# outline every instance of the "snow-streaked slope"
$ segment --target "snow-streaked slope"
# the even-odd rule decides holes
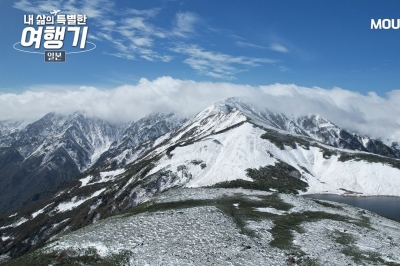
[[[15,133],[24,128],[27,124],[27,122],[23,121],[5,120],[1,121],[0,122],[0,138],[10,134]],[[3,145],[0,141],[0,145],[3,146],[4,144]]]
[[[74,209],[86,201],[90,199],[98,196],[107,189],[105,188],[95,192],[91,195],[87,197],[78,199],[77,197],[72,198],[71,201],[65,202],[60,203],[55,209],[56,212],[63,212]]]
[[[125,170],[123,169],[119,169],[112,171],[100,172],[98,176],[94,176],[90,175],[86,176],[86,177],[79,180],[81,183],[81,187],[99,183],[110,182],[114,180],[119,175],[125,172]]]
[[[34,151],[26,156],[39,156],[44,153],[43,165],[52,159],[52,152],[60,148],[60,147],[64,148],[77,165],[81,171],[85,170],[95,162],[104,151],[108,150],[112,142],[120,135],[121,127],[113,125],[97,118],[92,118],[83,113],[78,112],[68,116],[54,114],[57,118],[58,123],[55,123],[56,128],[52,128],[49,131],[45,129],[46,134],[44,140],[38,145]]]
[[[367,161],[339,161],[340,155],[333,155],[329,158],[325,157],[322,149],[317,146],[303,147],[299,145],[295,148],[287,146],[282,150],[268,140],[260,137],[265,131],[247,122],[239,126],[219,134],[212,135],[190,144],[179,146],[172,150],[169,155],[165,155],[149,173],[148,176],[161,171],[173,171],[179,178],[179,184],[191,187],[206,186],[213,185],[220,182],[238,179],[251,180],[246,174],[246,168],[257,168],[275,164],[279,160],[292,166],[302,173],[302,177],[309,185],[308,193],[323,193],[348,194],[349,191],[361,195],[383,195],[400,196],[400,170],[387,164],[366,162]],[[333,151],[345,152],[345,150],[324,145],[325,149],[329,148]]]
[[[238,179],[252,180],[245,175],[245,169],[274,164],[276,160],[269,155],[266,151],[274,145],[269,142],[260,138],[260,129],[254,127],[248,123],[243,124],[243,125],[226,132],[208,137],[189,145],[175,148],[171,153],[172,157],[164,156],[157,166],[148,174],[150,175],[161,170],[168,170],[177,171],[178,166],[182,165],[186,165],[186,170],[192,177],[186,185],[192,187],[212,185],[216,183]]]
[[[216,104],[209,107],[204,110],[198,114],[182,126],[180,131],[172,138],[171,143],[184,140],[191,139],[198,139],[211,133],[220,131],[238,124],[247,120],[247,118],[238,110],[234,110],[220,106]]]
[[[118,126],[97,118],[91,117],[79,111],[69,115],[65,115],[54,113],[49,113],[39,120],[17,131],[11,136],[9,136],[10,141],[3,142],[2,146],[5,147],[13,146],[20,154],[26,158],[43,156],[42,165],[48,164],[54,156],[54,153],[61,149],[65,150],[81,171],[85,170],[93,164],[103,152],[107,150],[115,139],[119,136],[122,126]]]
[[[160,113],[152,113],[137,121],[130,123],[117,139],[112,143],[107,151],[100,157],[100,161],[104,164],[115,162],[120,166],[124,166],[135,161],[146,152],[150,150],[155,146],[159,144],[169,136],[174,130],[182,125],[186,120],[186,118],[177,115],[173,113],[164,114]]]
[[[0,148],[4,147],[8,147],[12,145],[12,144],[15,140],[16,136],[18,136],[18,132],[26,127],[29,124],[25,121],[24,121],[2,120],[4,121],[0,121]]]
[[[153,147],[157,147],[146,157],[150,158],[165,151],[167,149],[172,146],[189,141],[195,141],[210,135],[239,125],[248,119],[243,113],[238,110],[216,103],[205,109],[187,121],[173,132],[170,132],[155,141],[158,144],[163,143],[158,148],[155,144]]]
[[[159,113],[155,113],[146,116],[136,122],[132,122],[125,130],[119,138],[114,142],[110,148],[110,151],[117,149],[136,146],[141,143],[154,139],[180,126],[186,119],[172,113],[166,114]]]
[[[115,125],[106,121],[93,117],[81,112],[76,112],[69,115],[50,113],[38,120],[4,136],[0,136],[0,214],[24,206],[28,206],[35,201],[33,197],[45,197],[43,193],[51,194],[59,184],[73,180],[81,173],[92,166],[102,152],[108,149],[112,142],[118,137],[123,125]],[[13,124],[18,129],[22,124]]]

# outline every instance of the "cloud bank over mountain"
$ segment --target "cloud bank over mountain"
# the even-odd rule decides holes
[[[142,78],[136,85],[125,85],[108,90],[104,90],[93,87],[76,87],[70,86],[63,88],[58,86],[56,90],[52,90],[50,86],[36,86],[22,93],[6,93],[0,94],[0,120],[27,120],[32,121],[39,118],[49,112],[70,113],[77,110],[82,110],[91,115],[117,122],[136,120],[152,112],[163,112],[172,111],[184,116],[190,116],[195,114],[211,104],[229,97],[239,97],[260,107],[290,115],[305,115],[313,113],[319,114],[341,127],[377,138],[400,140],[400,90],[394,90],[381,97],[372,91],[366,95],[338,88],[328,89],[316,87],[309,88],[291,84],[276,84],[261,86],[242,85],[229,83],[198,82],[190,80],[181,80],[170,77],[161,77],[152,81]]]

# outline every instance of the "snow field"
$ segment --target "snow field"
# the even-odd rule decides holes
[[[190,145],[176,148],[171,153],[173,158],[164,157],[161,161],[148,175],[150,175],[162,169],[169,169],[176,172],[177,167],[184,164],[188,167],[187,171],[192,174],[193,178],[187,183],[186,187],[197,187],[213,185],[220,182],[238,179],[251,180],[246,174],[245,169],[252,167],[258,167],[262,165],[274,164],[276,160],[270,157],[265,151],[269,142],[260,138],[258,134],[259,129],[255,128],[250,123],[246,123],[241,126],[230,131],[216,135],[194,143]],[[194,159],[206,164],[203,170],[200,165],[190,163]]]

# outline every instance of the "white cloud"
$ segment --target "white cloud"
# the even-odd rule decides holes
[[[105,33],[99,33],[97,37],[102,37],[113,44],[118,51],[117,53],[107,53],[107,54],[123,58],[134,60],[141,58],[145,60],[153,62],[156,61],[168,62],[174,58],[170,55],[158,53],[154,47],[157,39],[165,39],[169,33],[164,30],[151,24],[148,20],[157,15],[161,9],[139,10],[131,9],[124,12],[127,17],[123,17],[119,20],[111,27],[107,25],[103,25],[102,30],[108,32],[108,37],[103,35]]]
[[[242,47],[248,47],[262,49],[267,49],[267,47],[262,46],[249,43],[240,41],[236,41],[236,45]]]
[[[113,2],[106,0],[85,0],[79,1],[69,0],[51,1],[45,0],[33,1],[21,0],[15,3],[14,3],[13,7],[22,10],[26,12],[37,14],[48,14],[52,10],[56,9],[60,9],[61,13],[68,14],[86,14],[90,18],[97,18],[101,17],[110,11],[113,7]]]
[[[279,68],[278,69],[282,72],[291,72],[291,69],[287,67],[283,66],[279,66]]]
[[[131,60],[135,60],[135,56],[131,54],[123,53],[112,53],[102,52],[105,54],[117,57],[126,59]]]
[[[174,28],[172,31],[173,34],[182,37],[188,37],[189,34],[191,34],[195,33],[195,29],[194,25],[200,20],[198,16],[194,13],[190,12],[186,12],[182,13],[177,13],[175,19],[174,24]]]
[[[270,48],[271,50],[283,53],[286,53],[290,51],[287,48],[280,44],[276,43],[275,43],[271,45]]]
[[[236,45],[240,47],[247,47],[259,49],[268,49],[268,47],[257,45],[250,43],[240,41],[236,41]],[[285,47],[279,44],[277,44],[275,43],[269,47],[269,49],[280,52],[284,53],[288,52],[288,49]],[[279,66],[278,69],[279,71],[284,72],[291,72],[291,69],[287,67],[283,66]]]
[[[104,36],[104,33],[99,33],[98,36],[103,38],[108,41],[111,42],[118,51],[118,53],[107,53],[110,55],[121,57],[120,54],[128,55],[121,58],[134,59],[141,58],[148,61],[158,61],[167,62],[171,60],[172,56],[158,53],[153,47],[156,38],[166,38],[166,33],[162,30],[147,22],[148,17],[152,17],[148,15],[145,17],[136,17],[124,18],[118,21],[118,23],[109,30],[108,36]],[[135,10],[135,14],[147,14],[145,10],[140,11]]]
[[[196,45],[187,45],[181,44],[172,49],[172,51],[189,56],[188,58],[182,61],[191,67],[196,70],[201,74],[209,76],[218,78],[222,78],[233,79],[235,74],[246,70],[245,68],[253,67],[257,67],[264,63],[273,63],[277,61],[266,58],[257,58],[241,56],[233,56],[226,54],[218,52],[211,51],[207,51]]]
[[[400,90],[392,90],[384,98],[372,93],[366,95],[338,88],[334,88],[329,90],[317,87],[310,88],[298,86],[293,84],[275,84],[264,86],[253,86],[228,83],[197,82],[189,80],[180,80],[169,77],[161,77],[152,81],[141,79],[137,85],[125,85],[109,90],[103,90],[92,87],[68,87],[64,90],[60,87],[51,91],[49,86],[42,87],[36,86],[33,91],[27,91],[19,94],[13,93],[0,93],[0,120],[9,119],[23,119],[34,120],[51,111],[66,113],[82,110],[105,119],[123,121],[136,120],[151,112],[158,111],[174,111],[182,115],[189,116],[193,115],[214,102],[233,96],[241,97],[261,107],[286,114],[303,115],[313,113],[317,113],[341,127],[376,137],[395,139],[400,140]]]
[[[128,9],[125,9],[125,13],[128,14],[137,15],[135,16],[151,17],[155,17],[161,10],[161,8],[155,8],[146,10]]]
[[[146,22],[146,18],[142,17],[135,17],[131,18],[127,18],[122,20],[123,27],[122,25],[120,28],[131,30],[137,30],[143,33],[150,34],[151,34],[155,31],[154,27]]]

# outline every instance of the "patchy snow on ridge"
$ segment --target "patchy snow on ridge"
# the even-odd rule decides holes
[[[95,192],[90,196],[85,198],[79,199],[76,196],[71,199],[71,201],[65,202],[60,203],[55,209],[58,212],[63,212],[71,210],[75,208],[80,205],[86,201],[99,195],[107,189],[105,188]]]
[[[23,217],[22,216],[19,220],[12,224],[6,226],[0,227],[0,229],[4,229],[13,227],[13,228],[17,227],[22,224],[30,220]]]
[[[259,208],[254,208],[258,211],[261,212],[265,212],[273,214],[282,215],[286,213],[285,211],[278,210],[274,208],[268,207],[263,207]]]
[[[101,172],[99,177],[97,178],[91,175],[88,176],[79,180],[81,182],[81,186],[79,187],[83,187],[85,186],[94,184],[99,183],[109,182],[115,180],[116,177],[121,174],[125,172],[125,169],[123,168],[115,170],[112,171],[102,172]]]
[[[51,203],[49,204],[35,212],[31,214],[32,218],[33,219],[40,214],[44,212],[47,207],[53,204],[54,203]]]
[[[18,213],[19,212],[12,214],[9,216],[8,217],[10,218],[15,217]]]
[[[208,134],[222,130],[240,123],[245,121],[248,119],[238,110],[233,110],[232,112],[226,113],[214,105],[212,105],[201,112],[182,126],[185,130],[181,132],[177,135],[171,140],[172,143],[180,140],[183,136],[189,132],[191,132],[191,137],[199,138]]]

